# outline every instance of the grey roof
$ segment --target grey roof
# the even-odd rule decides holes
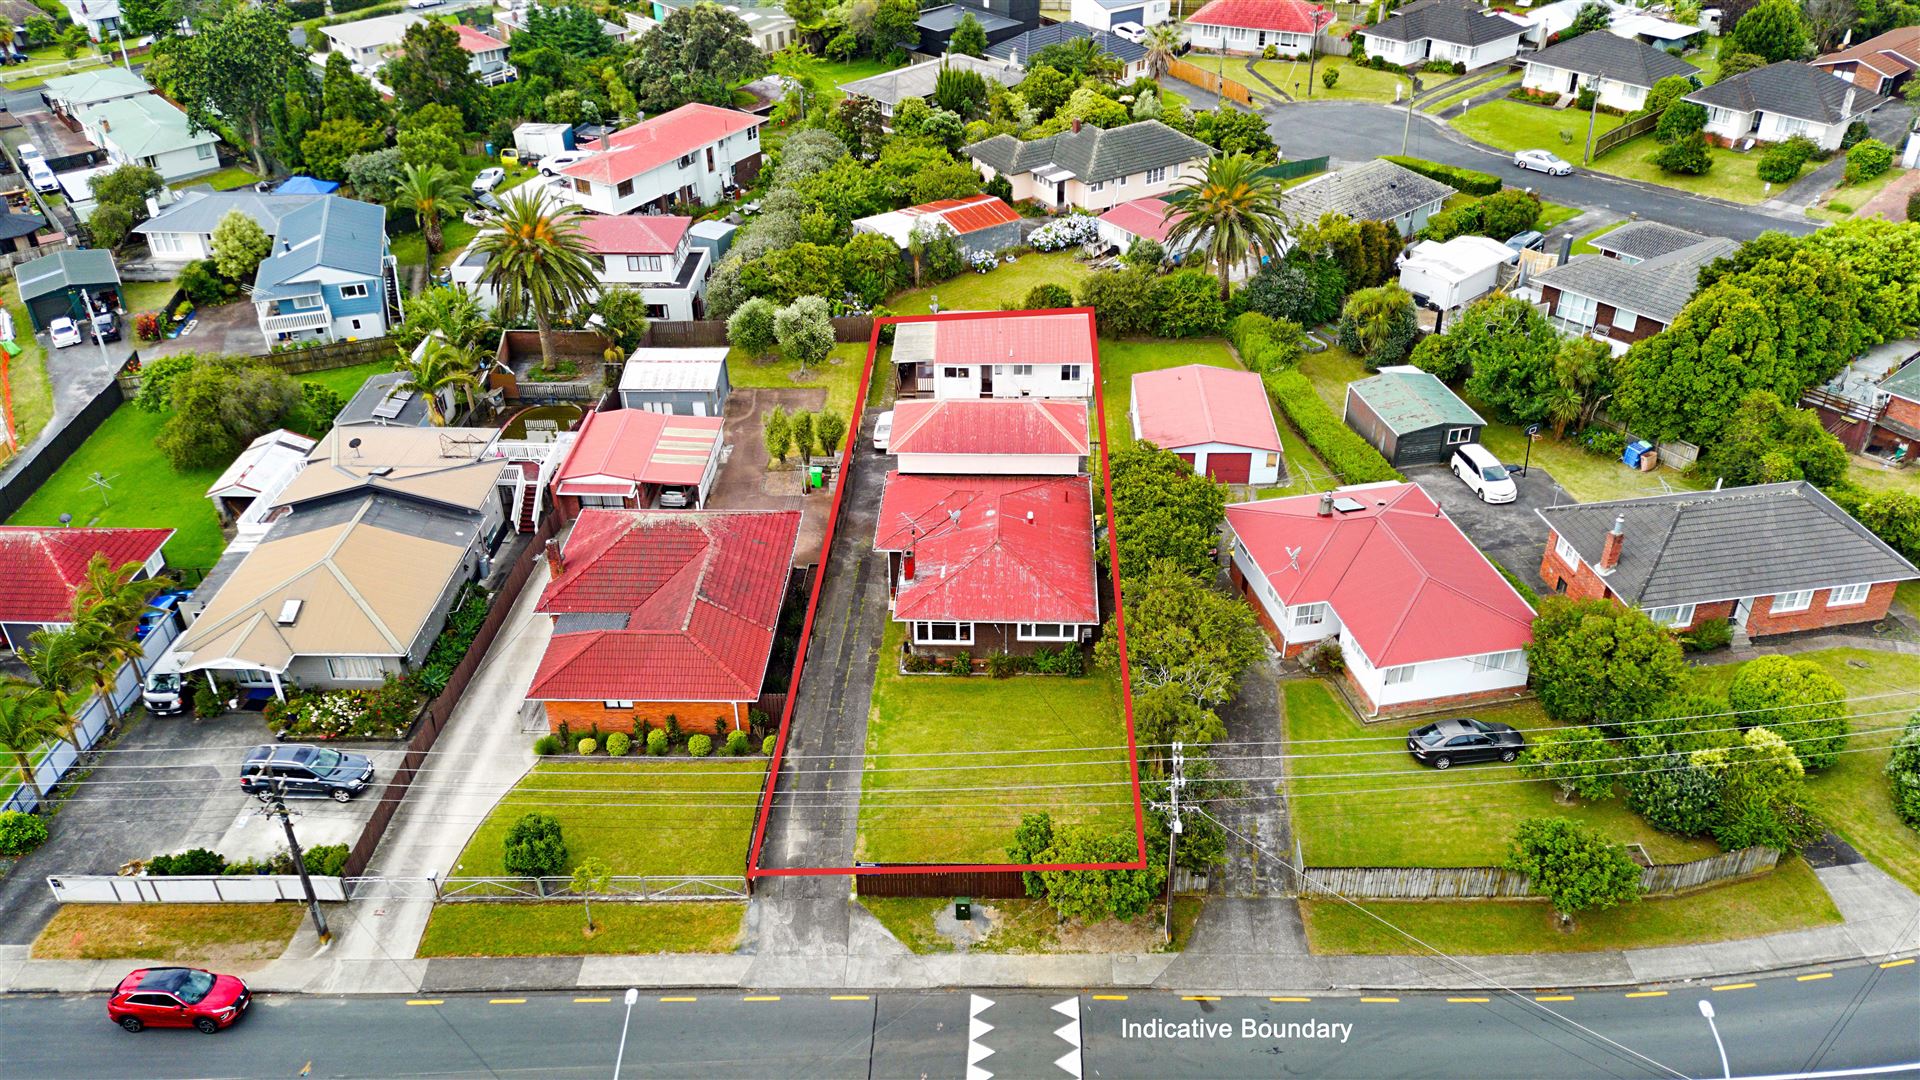
[[[1400,8],[1394,15],[1377,25],[1361,29],[1359,33],[1396,41],[1414,41],[1432,39],[1460,45],[1477,46],[1510,37],[1517,38],[1526,30],[1525,26],[1493,10],[1484,8],[1472,0],[1418,0]]]
[[[249,189],[223,192],[193,191],[183,192],[178,201],[135,227],[134,231],[142,234],[165,233],[187,233],[210,234],[227,212],[237,209],[260,224],[270,235],[277,234],[283,217],[323,197],[314,195],[280,195],[256,193]]]
[[[1801,590],[1920,578],[1918,570],[1811,484],[1799,481],[1539,509],[1535,512],[1591,564],[1596,562],[1617,516],[1624,518],[1624,539],[1619,564],[1606,579],[1608,587],[1624,601],[1645,607],[1707,602]]]
[[[1327,213],[1338,213],[1354,220],[1390,221],[1425,206],[1443,201],[1455,193],[1450,186],[1385,160],[1376,159],[1330,173],[1292,189],[1283,195],[1283,207],[1295,217],[1311,223]]]
[[[11,239],[31,234],[46,226],[46,219],[38,213],[15,213],[10,207],[0,206],[0,239]]]
[[[935,82],[943,64],[974,71],[986,78],[1011,87],[1025,78],[1022,71],[999,61],[976,58],[960,54],[949,54],[939,59],[923,62],[843,84],[841,88],[848,96],[862,96],[890,105],[896,105],[910,97],[928,97],[933,93]]]
[[[1707,238],[1699,234],[1656,222],[1643,220],[1628,222],[1589,242],[1592,247],[1642,261],[1656,258],[1701,242]]]
[[[317,197],[313,202],[283,217],[272,254],[259,265],[252,295],[257,300],[312,291],[307,287],[288,284],[302,280],[311,271],[320,267],[371,277],[379,276],[386,249],[384,229],[385,207],[331,195]]]
[[[21,299],[25,301],[71,288],[119,284],[120,279],[110,253],[101,249],[60,251],[19,265],[14,271]]]
[[[1693,66],[1664,50],[1656,48],[1639,40],[1601,32],[1588,32],[1550,46],[1526,58],[1528,64],[1534,63],[1648,88],[1661,79],[1675,75],[1692,76],[1697,72]]]
[[[1889,98],[1860,88],[1847,79],[1820,68],[1787,60],[1739,74],[1685,96],[1687,101],[1745,112],[1765,111],[1824,124],[1848,121],[1886,102]]]
[[[334,426],[342,427],[381,423],[398,427],[421,427],[431,423],[426,396],[416,393],[391,417],[374,417],[374,411],[395,387],[409,377],[403,372],[375,374],[368,378],[342,408],[334,421]]]
[[[1060,22],[1035,29],[988,47],[987,56],[1022,63],[1038,49],[1083,38],[1093,40],[1101,50],[1128,65],[1146,58],[1146,49],[1142,45],[1107,31],[1094,29],[1076,22]],[[1138,6],[1140,0],[1118,0],[1129,6]]]
[[[923,31],[946,32],[956,29],[964,15],[972,14],[988,34],[1020,27],[1020,21],[968,4],[946,4],[921,10],[915,26]]]
[[[1435,375],[1409,367],[1396,367],[1383,370],[1375,376],[1349,384],[1348,390],[1361,400],[1396,436],[1437,426],[1484,426],[1485,421]]]
[[[1002,133],[964,148],[963,152],[1001,173],[1018,174],[1053,165],[1070,172],[1083,182],[1100,182],[1161,167],[1172,168],[1190,161],[1206,159],[1214,153],[1210,146],[1152,119],[1105,130],[1088,124],[1078,132],[1069,131],[1037,140],[1023,141]]]
[[[1560,266],[1534,276],[1536,285],[1557,287],[1670,325],[1695,292],[1700,270],[1715,259],[1731,255],[1739,246],[1728,238],[1710,238],[1634,265],[1600,255],[1581,255]]]

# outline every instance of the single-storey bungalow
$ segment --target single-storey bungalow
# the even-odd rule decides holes
[[[894,466],[901,474],[1016,475],[1079,475],[1090,449],[1087,405],[1082,401],[1063,399],[946,399],[897,402],[887,452],[894,457]]]
[[[1120,82],[1127,83],[1149,73],[1146,47],[1102,27],[1076,20],[1045,25],[991,45],[986,56],[1022,68],[1035,51],[1050,45],[1065,44],[1082,39],[1091,40],[1099,50],[1121,63]],[[1139,0],[1078,0],[1096,6],[1117,2],[1139,7]],[[1148,6],[1157,6],[1164,12],[1167,0],[1147,0]]]
[[[724,422],[720,417],[671,415],[637,409],[589,412],[553,479],[553,492],[564,514],[571,516],[588,507],[638,509],[703,507],[718,470]]]
[[[1782,61],[1738,74],[1687,95],[1684,99],[1707,107],[1706,135],[1724,145],[1781,142],[1795,135],[1804,135],[1825,151],[1838,150],[1849,125],[1889,99],[1827,69],[1790,61]]]
[[[1810,65],[1851,80],[1863,89],[1879,94],[1890,95],[1899,91],[1915,70],[1920,68],[1920,24],[1897,27],[1841,50],[1819,56]]]
[[[1325,8],[1299,0],[1211,0],[1189,16],[1186,22],[1186,41],[1196,49],[1234,54],[1258,55],[1273,46],[1283,58],[1307,55],[1316,32],[1334,22],[1333,13]]]
[[[1433,60],[1463,65],[1468,71],[1509,60],[1517,54],[1521,37],[1528,29],[1526,23],[1496,9],[1484,8],[1475,0],[1416,0],[1404,5],[1377,25],[1361,27],[1357,32],[1367,55],[1401,66],[1416,67]]]
[[[171,267],[212,257],[212,232],[229,211],[237,210],[254,220],[272,237],[280,232],[282,221],[289,215],[317,201],[323,196],[258,193],[245,188],[221,192],[188,190],[179,192],[171,203],[155,210],[148,219],[135,226],[133,231],[145,237],[153,263]]]
[[[1589,241],[1588,245],[1601,255],[1618,260],[1624,265],[1632,265],[1663,256],[1699,243],[1706,238],[1699,234],[1650,220],[1638,220],[1627,222]]]
[[[731,387],[726,361],[728,347],[720,346],[687,348],[639,348],[627,359],[617,388],[622,408],[697,417],[722,417]]]
[[[1083,313],[1032,314],[1012,312],[933,318],[896,323],[892,359],[898,375],[898,398],[1089,398],[1093,392],[1095,350],[1092,315]]]
[[[1434,375],[1410,366],[1383,367],[1377,375],[1348,384],[1344,418],[1347,425],[1370,443],[1396,468],[1412,465],[1444,463],[1454,446],[1476,442],[1486,422]]]
[[[1670,53],[1635,39],[1608,33],[1585,33],[1527,55],[1522,85],[1528,89],[1556,95],[1576,95],[1588,87],[1594,90],[1600,105],[1631,112],[1642,108],[1653,85],[1669,76],[1695,76],[1695,67]]]
[[[1131,382],[1130,420],[1134,437],[1175,453],[1200,473],[1225,483],[1264,485],[1278,483],[1282,476],[1282,447],[1261,377],[1252,372],[1195,364],[1133,374]]]
[[[962,148],[988,181],[1002,175],[1009,179],[1014,202],[1031,200],[1050,208],[1074,207],[1096,213],[1131,199],[1168,193],[1179,180],[1197,173],[1214,152],[1210,146],[1153,119],[1105,129],[1076,122],[1071,130],[1035,140],[1023,140],[1001,133]]]
[[[166,183],[205,175],[220,169],[217,151],[219,136],[210,129],[194,129],[185,112],[155,94],[145,94],[101,102],[80,108],[75,116],[87,138],[106,151],[109,161],[117,165],[136,164],[155,170]]]
[[[1287,191],[1282,198],[1282,206],[1295,221],[1311,224],[1326,214],[1337,213],[1355,221],[1370,220],[1393,224],[1404,238],[1418,232],[1455,192],[1450,186],[1383,159],[1376,159],[1325,174]]]
[[[141,566],[134,580],[150,578],[162,572],[166,566],[163,549],[175,530],[168,529],[86,528],[22,526],[0,526],[0,611],[0,647],[16,652],[28,646],[33,632],[59,630],[70,624],[75,594],[86,579],[87,568],[96,557],[104,557],[115,568],[134,562]]]

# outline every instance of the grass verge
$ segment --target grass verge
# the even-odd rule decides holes
[[[1623,220],[1599,227],[1577,238],[1571,248],[1570,255],[1591,254],[1599,254],[1592,242],[1602,236],[1628,223]]]
[[[954,942],[938,933],[934,928],[933,918],[952,901],[942,898],[862,897],[859,902],[897,939],[914,953],[920,955],[951,953],[955,948]]]
[[[963,951],[976,953],[1021,954],[1127,953],[1181,951],[1190,938],[1204,902],[1200,896],[1179,896],[1174,899],[1172,945],[1164,940],[1165,906],[1155,903],[1148,912],[1126,923],[1107,921],[1093,924],[1061,923],[1051,907],[1043,901],[1029,899],[975,900],[975,919],[994,921],[991,931]],[[935,930],[934,919],[953,902],[945,898],[862,898],[860,902],[899,940],[917,955],[949,954],[957,950],[956,942]]]
[[[40,340],[32,331],[26,308],[18,299],[17,283],[9,280],[4,295],[4,302],[15,326],[15,341],[23,351],[7,363],[7,382],[11,394],[14,436],[22,452],[37,437],[51,419],[53,412],[52,388],[46,362],[46,352]]]
[[[209,965],[276,960],[284,951],[306,911],[299,904],[64,904],[35,940],[30,953],[34,959],[55,960],[143,959]]]
[[[585,930],[586,913],[581,902],[451,903],[436,905],[416,953],[419,958],[446,957],[629,955],[672,953],[730,953],[739,945],[747,905],[738,903],[653,903],[603,902],[592,906],[596,932],[589,937]]]

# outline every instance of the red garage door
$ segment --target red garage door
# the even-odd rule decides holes
[[[1219,481],[1227,483],[1249,483],[1250,477],[1251,453],[1211,453],[1208,458],[1207,469],[1208,475]]]
[[[1189,466],[1195,465],[1195,453],[1177,453],[1176,456]]]

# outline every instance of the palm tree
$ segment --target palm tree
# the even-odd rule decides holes
[[[141,579],[142,563],[129,561],[116,566],[103,555],[96,555],[89,562],[74,600],[76,614],[83,611],[103,614],[131,635],[152,596],[174,585],[171,579],[159,576]]]
[[[425,395],[433,424],[445,427],[449,419],[442,405],[442,394],[451,391],[461,395],[471,411],[480,382],[473,372],[475,363],[471,354],[436,335],[428,338],[416,358],[403,357],[395,366],[395,370],[408,376],[396,389]]]
[[[454,213],[467,202],[466,193],[455,174],[438,163],[429,163],[406,166],[396,192],[394,206],[412,211],[424,235],[429,266],[442,249],[443,237],[441,226],[442,217]]]
[[[1242,153],[1209,158],[1199,174],[1181,179],[1167,198],[1170,218],[1176,211],[1182,214],[1169,228],[1165,243],[1169,251],[1179,252],[1184,245],[1217,265],[1223,300],[1230,295],[1229,268],[1253,256],[1283,254],[1289,221],[1282,205],[1282,182],[1275,170]]]
[[[1150,73],[1157,80],[1165,76],[1184,38],[1180,24],[1173,22],[1162,22],[1148,28],[1139,43],[1146,51],[1145,59]]]
[[[40,694],[60,738],[80,750],[79,713],[77,706],[87,696],[79,692],[84,676],[85,659],[79,637],[69,629],[35,631],[31,636],[29,648],[18,654],[33,676],[32,680],[10,680],[0,693],[11,692],[21,688]]]
[[[570,206],[549,207],[543,195],[522,189],[510,194],[500,211],[489,218],[489,229],[476,239],[472,248],[487,259],[481,278],[495,289],[498,296],[497,309],[503,321],[511,322],[530,312],[540,336],[543,370],[554,369],[552,338],[554,318],[585,302],[596,287],[594,269],[579,231],[579,210]]]
[[[0,751],[10,758],[21,782],[33,795],[36,807],[44,811],[44,794],[37,781],[33,754],[48,740],[59,736],[59,728],[50,715],[43,691],[16,682],[0,688]]]
[[[98,609],[79,614],[69,632],[76,636],[75,648],[84,680],[103,700],[108,711],[110,727],[117,725],[121,717],[114,695],[120,670],[128,661],[136,661],[145,656],[141,643],[133,637],[131,627],[113,620],[110,611]]]
[[[89,563],[83,580],[74,596],[71,627],[65,632],[81,675],[104,700],[111,724],[117,725],[121,715],[113,698],[122,666],[145,656],[143,647],[135,635],[141,615],[152,596],[173,583],[165,577],[136,578],[143,566],[133,561],[115,566],[103,556],[95,556]]]

